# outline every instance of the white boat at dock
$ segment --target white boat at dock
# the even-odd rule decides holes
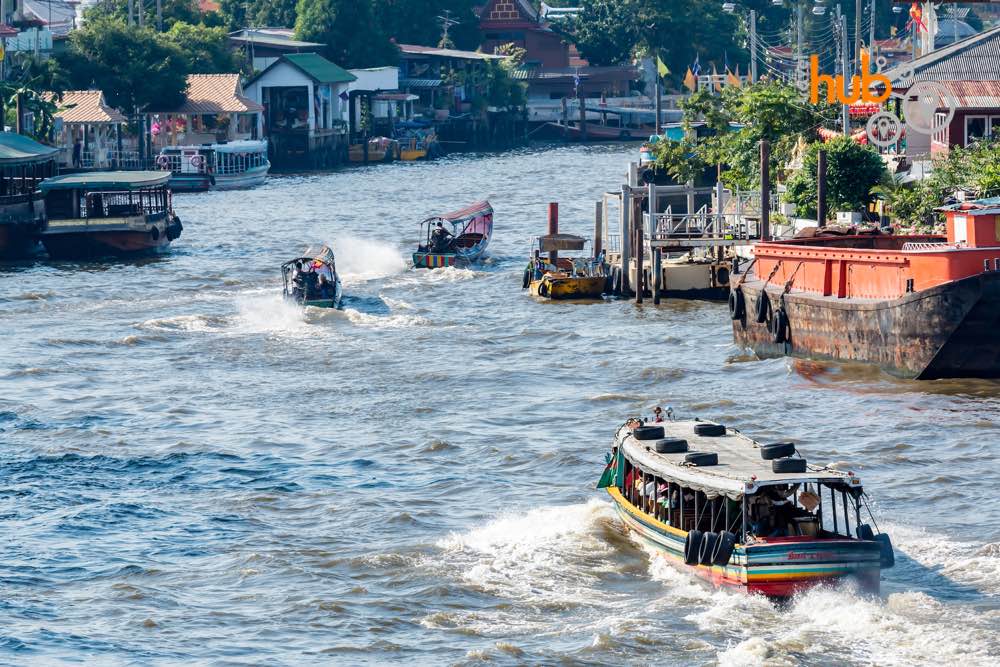
[[[252,188],[265,182],[270,168],[270,163],[267,156],[268,144],[263,140],[239,140],[230,142],[185,146],[169,146],[162,149],[156,163],[160,169],[171,171],[170,188],[178,192],[198,192],[212,189],[223,190]]]

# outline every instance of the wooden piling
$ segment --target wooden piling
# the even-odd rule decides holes
[[[653,249],[651,261],[652,267],[652,296],[654,304],[660,304],[660,286],[662,277],[661,266],[661,249]],[[656,238],[657,228],[658,202],[656,194],[656,187],[655,183],[648,183],[649,219],[649,237],[651,241]]]
[[[640,223],[635,226],[635,238],[636,270],[635,303],[638,304],[643,304],[643,294],[645,289],[644,278],[644,268],[643,264],[644,260],[644,242],[644,230]]]
[[[580,135],[580,142],[587,142],[587,128],[586,113],[585,98],[581,90],[578,96],[578,101],[580,109],[579,115]]]
[[[548,234],[553,235],[558,234],[559,224],[559,207],[557,202],[550,202],[548,205]],[[555,266],[558,258],[558,251],[552,249],[549,253],[549,262]]]
[[[631,258],[632,238],[632,221],[634,210],[634,202],[629,185],[622,185],[622,201],[621,214],[622,218],[620,258],[621,264],[621,294],[627,297],[630,287],[629,266]]]
[[[604,209],[603,202],[597,201],[595,208],[595,219],[594,236],[592,244],[594,259],[599,258],[603,250],[603,225]]]

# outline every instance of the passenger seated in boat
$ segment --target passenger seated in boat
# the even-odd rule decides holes
[[[434,252],[443,253],[449,251],[454,241],[453,235],[447,230],[443,226],[442,222],[437,222],[436,226],[431,235],[431,244]]]

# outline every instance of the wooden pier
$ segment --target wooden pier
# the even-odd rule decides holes
[[[721,182],[714,187],[695,187],[690,183],[683,185],[657,185],[640,163],[631,162],[626,181],[619,191],[608,192],[595,205],[595,252],[604,251],[612,273],[612,290],[615,295],[634,297],[639,304],[648,296],[657,304],[661,297],[725,300],[728,296],[730,276],[737,271],[741,259],[749,255],[749,247],[760,239],[762,226],[766,224],[766,212],[762,217],[759,194],[736,193],[723,189]]]

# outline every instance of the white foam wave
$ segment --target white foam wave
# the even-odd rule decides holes
[[[217,333],[225,330],[225,318],[194,314],[195,315],[180,315],[163,318],[155,318],[145,321],[138,325],[140,329],[174,332],[180,331],[204,333]]]
[[[302,307],[285,301],[280,295],[272,293],[268,296],[254,295],[243,295],[237,299],[239,312],[234,323],[236,332],[241,333],[290,333],[301,332],[308,327],[305,311]]]
[[[338,272],[345,284],[355,284],[389,276],[403,272],[406,266],[405,261],[398,247],[387,243],[353,237],[338,238],[333,246],[336,250]]]
[[[1000,543],[981,544],[953,539],[946,536],[934,534],[922,528],[890,523],[881,526],[890,536],[895,547],[920,564],[957,583],[973,587],[982,592],[992,595],[1000,595]]]
[[[416,327],[431,326],[431,321],[421,316],[412,314],[398,313],[387,315],[375,315],[362,312],[352,308],[345,308],[344,312],[348,319],[354,324],[361,326],[380,329],[394,329]]]

